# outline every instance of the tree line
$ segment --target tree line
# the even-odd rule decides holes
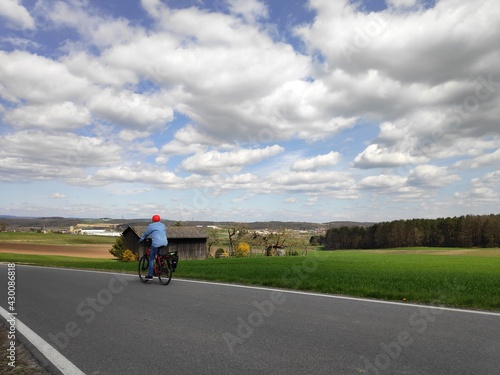
[[[347,249],[369,249],[403,247],[481,247],[485,248],[500,247],[500,215],[469,215],[450,218],[399,220],[395,221],[378,223],[367,227],[357,226],[345,226],[328,229],[324,236],[310,238],[312,243],[314,241],[324,246],[326,250]]]

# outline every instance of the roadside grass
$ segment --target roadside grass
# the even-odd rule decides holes
[[[37,244],[68,245],[78,245],[101,244],[114,244],[116,240],[116,237],[88,235],[76,235],[56,233],[47,233],[43,234],[32,232],[0,232],[0,242],[32,243]]]
[[[500,257],[500,249],[496,248],[461,248],[439,247],[403,247],[399,248],[382,249],[364,250],[360,250],[363,251],[375,253],[387,253],[410,254],[421,254],[444,255],[454,255],[469,256],[484,257]]]
[[[34,357],[24,345],[16,341],[15,367],[9,366],[10,361],[7,354],[10,347],[10,340],[5,339],[0,341],[0,350],[2,354],[0,358],[0,369],[3,369],[1,374],[10,375],[50,375],[50,372],[41,366],[41,365]],[[7,338],[9,332],[6,324],[1,322],[0,323],[0,336],[3,338]]]
[[[355,251],[311,252],[306,256],[232,258],[180,261],[174,277],[307,291],[376,299],[430,304],[473,309],[500,310],[500,257],[492,256],[453,255],[448,256],[412,253],[365,251]],[[137,262],[120,262],[116,260],[15,254],[0,254],[0,262],[10,262],[36,265],[136,273]]]
[[[0,262],[52,267],[73,268],[79,269],[100,270],[122,272],[132,272],[137,270],[137,262],[123,262],[113,259],[88,258],[63,256],[42,255],[22,254],[0,253]]]

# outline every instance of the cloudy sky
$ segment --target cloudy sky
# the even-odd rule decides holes
[[[324,222],[340,220],[371,221],[500,213],[500,2],[494,0],[178,0],[0,0],[0,213],[4,215],[148,218],[155,213],[172,220],[232,220],[237,221],[278,220]]]

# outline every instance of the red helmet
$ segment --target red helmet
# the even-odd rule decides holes
[[[161,219],[159,215],[153,215],[152,220],[152,222],[159,222]]]

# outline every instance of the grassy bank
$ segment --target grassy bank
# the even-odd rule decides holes
[[[459,255],[441,255],[413,253],[362,251],[311,252],[307,257],[262,257],[181,261],[174,277],[283,288],[388,300],[432,304],[440,304],[455,307],[500,310],[500,257],[496,256],[498,250],[492,250],[491,256]],[[115,270],[121,272],[136,272],[137,263],[124,263],[112,260],[47,256],[0,254],[0,261],[63,267],[109,270]]]

